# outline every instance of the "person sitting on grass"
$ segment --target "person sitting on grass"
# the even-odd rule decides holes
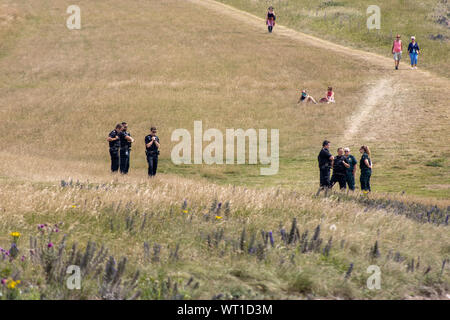
[[[298,101],[298,103],[303,102],[303,103],[314,102],[312,103],[317,104],[316,100],[313,97],[308,94],[306,90],[302,90],[301,95]]]
[[[319,102],[324,103],[335,103],[334,93],[332,87],[328,87],[326,95],[326,97],[322,98],[321,98]]]

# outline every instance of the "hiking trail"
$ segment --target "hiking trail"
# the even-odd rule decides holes
[[[392,69],[392,73],[386,76],[376,80],[372,83],[368,84],[369,88],[364,96],[368,98],[363,99],[358,107],[348,120],[343,138],[345,142],[349,142],[358,134],[359,139],[368,140],[374,139],[383,131],[396,130],[396,121],[402,111],[406,111],[408,107],[406,101],[402,101],[395,93],[404,92],[410,90],[411,86],[416,86],[415,80],[411,80],[402,73],[398,71],[393,71],[393,59],[374,53],[344,46],[303,33],[278,24],[273,34],[275,36],[286,37],[301,43],[337,53],[343,56],[365,61],[369,65],[385,68],[387,71]],[[259,29],[265,25],[265,20],[252,14],[213,0],[187,0],[194,4],[203,6],[218,13]],[[444,86],[450,86],[450,81],[445,78],[437,76],[425,70],[419,69],[412,71],[418,76],[420,76],[420,81],[424,81],[435,84],[440,83]],[[364,123],[371,123],[374,127],[371,128],[370,133],[360,133],[361,125]],[[401,70],[407,70],[408,61],[405,54],[405,61],[401,66]],[[392,126],[388,130],[378,123],[379,117],[383,118],[383,125]],[[395,112],[389,112],[392,105],[395,105]],[[396,117],[391,119],[388,117]]]

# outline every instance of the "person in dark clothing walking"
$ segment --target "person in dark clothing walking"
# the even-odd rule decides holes
[[[372,171],[372,163],[370,159],[370,151],[368,147],[369,146],[361,146],[361,147],[359,151],[363,154],[362,155],[360,162],[360,167],[361,173],[360,177],[361,189],[362,190],[364,194],[366,194],[371,191],[370,183],[370,179]]]
[[[346,170],[346,182],[350,190],[354,191],[355,189],[355,177],[357,161],[354,156],[350,154],[350,149],[348,148],[344,148],[344,156],[346,157],[346,161],[349,165],[349,166]]]
[[[120,173],[125,174],[127,174],[129,170],[131,145],[134,141],[129,132],[127,132],[128,127],[126,122],[122,122],[122,130],[119,134],[120,144]]]
[[[323,147],[318,156],[318,162],[320,173],[320,186],[317,195],[321,192],[320,191],[325,189],[327,191],[330,186],[330,170],[333,164],[334,157],[332,155],[329,151],[330,143],[329,141],[325,140],[322,145]]]
[[[333,174],[330,183],[330,188],[332,188],[336,182],[338,182],[341,190],[346,188],[346,171],[350,166],[346,161],[344,154],[343,148],[339,148],[337,149],[338,155],[334,158],[333,165]]]
[[[119,124],[117,124],[114,130],[110,132],[107,138],[107,140],[109,143],[109,149],[111,160],[111,171],[116,173],[119,169],[119,164],[120,160],[119,155],[120,143],[120,139],[119,134],[120,134],[122,130],[122,126],[119,122]]]
[[[157,131],[156,127],[151,126],[150,130],[150,134],[145,137],[146,154],[147,158],[148,166],[148,176],[151,177],[156,175],[157,167],[158,163],[158,159],[160,144],[159,138],[156,135]]]
[[[273,28],[275,26],[275,22],[276,18],[273,7],[271,5],[268,9],[268,11],[266,17],[266,24],[268,27],[268,32],[272,34]]]

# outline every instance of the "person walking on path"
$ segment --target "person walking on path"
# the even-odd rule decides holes
[[[346,159],[346,161],[349,165],[350,166],[346,168],[346,182],[350,190],[353,191],[355,190],[355,179],[356,167],[357,161],[354,156],[350,154],[350,150],[347,146],[345,149],[344,147],[344,155]]]
[[[418,56],[420,52],[419,46],[415,40],[415,36],[412,36],[411,38],[411,42],[408,47],[408,51],[410,56],[411,64],[411,69],[417,69]]]
[[[273,7],[271,5],[268,9],[268,11],[266,17],[266,23],[268,27],[268,32],[272,34],[273,28],[275,26],[275,22],[276,18]]]
[[[401,61],[402,53],[402,42],[400,38],[401,38],[399,34],[397,34],[396,38],[393,42],[392,51],[391,49],[394,58],[395,68],[395,70],[398,70],[400,59]]]
[[[370,183],[370,179],[372,171],[372,163],[370,159],[370,149],[366,146],[361,146],[360,150],[359,150],[362,155],[360,162],[360,167],[361,173],[360,177],[361,189],[362,190],[364,194],[366,194],[371,191]]]

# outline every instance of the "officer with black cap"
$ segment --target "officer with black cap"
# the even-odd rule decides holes
[[[109,149],[111,160],[111,171],[116,173],[119,169],[119,164],[120,160],[119,155],[120,143],[120,139],[119,134],[120,134],[122,130],[122,126],[120,123],[116,125],[115,129],[110,132],[107,138],[107,140],[109,143]]]
[[[324,140],[322,145],[323,147],[318,156],[318,162],[320,173],[320,187],[317,193],[317,196],[321,190],[325,190],[327,192],[331,185],[330,182],[330,171],[333,164],[334,159],[333,155],[329,152],[330,143],[328,140]]]
[[[156,127],[152,126],[150,129],[150,134],[145,137],[146,154],[147,158],[148,166],[148,176],[151,177],[155,176],[156,174],[158,164],[158,160],[160,144],[159,138],[160,137],[156,136],[157,131]]]
[[[129,132],[127,132],[128,127],[126,122],[122,122],[122,130],[119,135],[120,141],[120,172],[123,174],[127,174],[129,170],[130,162],[130,157],[131,145],[134,141]]]

